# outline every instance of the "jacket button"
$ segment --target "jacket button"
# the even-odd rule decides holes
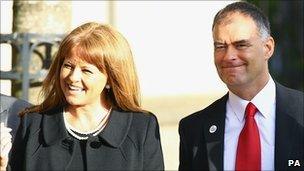
[[[90,143],[90,147],[96,149],[101,147],[101,142],[94,141]]]
[[[63,148],[68,150],[72,150],[73,144],[74,144],[72,139],[69,139],[67,138],[63,140],[62,141],[61,143]]]

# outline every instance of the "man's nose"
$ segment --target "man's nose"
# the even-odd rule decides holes
[[[224,59],[227,60],[235,60],[237,57],[237,50],[231,45],[229,45],[226,50],[224,55]]]

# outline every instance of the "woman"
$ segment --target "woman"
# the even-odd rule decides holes
[[[23,116],[13,145],[11,158],[9,163],[12,170],[163,170],[164,166],[157,119],[154,115],[141,109],[139,99],[139,85],[130,48],[124,37],[119,33],[109,26],[93,23],[87,23],[77,28],[64,38],[47,76],[43,83],[42,93],[46,99],[40,105],[32,107],[21,114]]]

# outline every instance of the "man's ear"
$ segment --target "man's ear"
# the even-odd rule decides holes
[[[269,59],[273,54],[274,52],[275,42],[273,38],[274,37],[269,36],[265,41],[264,47],[265,53],[265,59],[268,60],[269,60]]]

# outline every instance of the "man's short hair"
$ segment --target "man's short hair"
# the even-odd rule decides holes
[[[236,2],[226,6],[226,7],[222,9],[215,15],[212,27],[212,31],[216,25],[221,24],[226,17],[230,14],[233,13],[238,12],[246,16],[248,16],[252,18],[259,30],[260,35],[262,38],[266,38],[271,35],[271,33],[269,21],[267,17],[259,8],[254,5],[247,2]]]

